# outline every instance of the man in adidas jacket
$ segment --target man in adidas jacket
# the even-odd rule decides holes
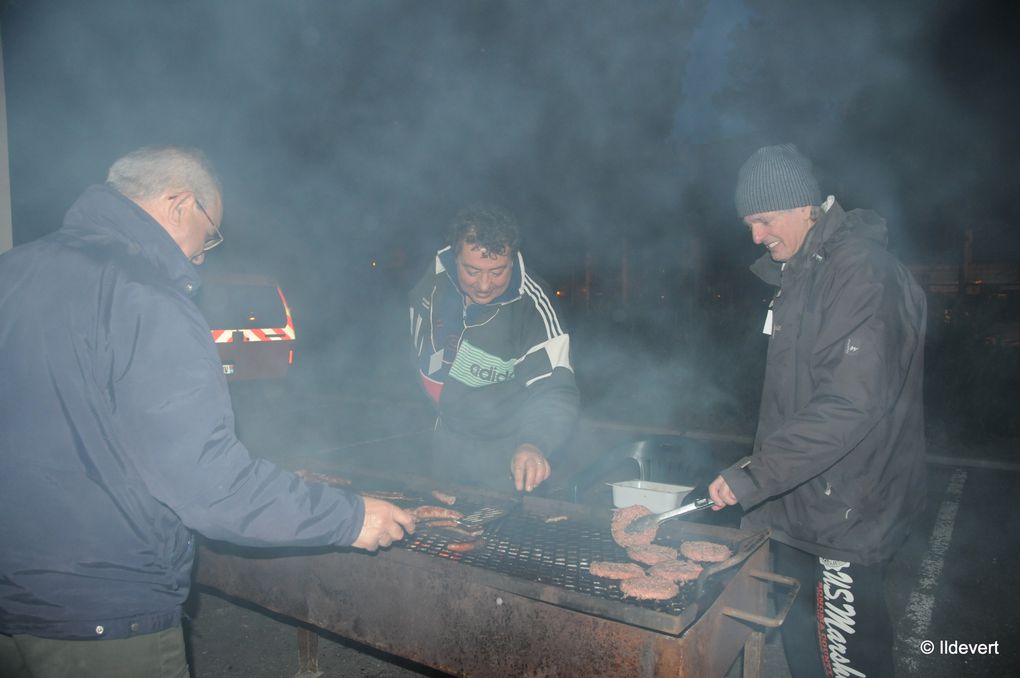
[[[438,415],[433,443],[432,476],[505,490],[511,489],[531,492],[549,477],[554,456],[570,435],[578,417],[579,397],[570,360],[569,341],[547,287],[528,270],[518,249],[519,235],[515,218],[497,207],[480,205],[459,212],[448,233],[449,246],[441,249],[410,297],[411,333],[422,385],[437,407]]]

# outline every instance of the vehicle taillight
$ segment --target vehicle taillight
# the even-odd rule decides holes
[[[294,337],[294,326],[290,310],[285,297],[281,289],[277,286],[277,290],[284,308],[287,328],[292,340]]]

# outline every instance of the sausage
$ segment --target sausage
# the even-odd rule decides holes
[[[473,550],[484,543],[484,540],[478,538],[478,540],[466,542],[451,542],[446,545],[446,549],[452,552],[459,553],[469,552]]]
[[[447,519],[458,520],[463,517],[463,514],[455,510],[445,507],[426,505],[415,508],[411,511],[417,520],[442,519]]]
[[[325,484],[336,487],[342,487],[351,485],[351,480],[338,476],[319,473],[304,469],[300,469],[293,473],[307,482],[312,482]]]
[[[459,523],[455,520],[449,519],[430,519],[422,522],[422,527],[427,528],[436,528],[440,527],[445,528],[455,528],[459,527]]]
[[[424,529],[438,528],[442,532],[446,532],[448,537],[451,535],[457,538],[461,537],[472,538],[480,537],[485,531],[479,528],[467,529],[462,527],[455,521],[434,521],[423,524]]]
[[[457,498],[453,495],[442,492],[438,490],[434,490],[430,493],[436,500],[446,505],[451,505],[455,504]]]
[[[377,490],[373,491],[361,491],[360,494],[364,497],[371,497],[391,501],[407,500],[408,496],[404,493],[399,491]]]

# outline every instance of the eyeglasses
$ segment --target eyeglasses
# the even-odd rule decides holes
[[[220,245],[224,240],[223,236],[218,228],[202,204],[196,197],[195,202],[198,208],[206,217],[208,219],[214,230],[213,234],[207,236],[202,248],[202,252],[206,252]]]

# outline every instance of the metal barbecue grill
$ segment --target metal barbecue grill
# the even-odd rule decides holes
[[[657,542],[676,547],[686,539],[708,540],[727,545],[735,553],[729,560],[707,566],[698,581],[681,586],[680,595],[668,601],[647,601],[624,598],[617,582],[591,576],[588,568],[593,560],[628,562],[626,552],[610,537],[610,511],[527,496],[521,507],[485,529],[484,543],[463,554],[446,548],[458,539],[438,530],[423,529],[374,556],[358,552],[268,552],[206,543],[201,548],[196,570],[196,582],[290,617],[456,675],[507,675],[722,676],[744,648],[746,677],[756,675],[763,640],[762,627],[780,625],[785,610],[774,618],[764,617],[765,582],[795,585],[768,571],[767,534],[678,522],[662,525]],[[454,508],[466,514],[490,506],[506,506],[506,499],[463,488]],[[300,661],[306,670],[315,668],[314,636],[304,631]],[[547,516],[568,516],[563,522],[546,522]]]
[[[604,528],[572,520],[553,523],[545,523],[546,516],[531,512],[514,513],[485,533],[477,549],[463,553],[447,550],[449,539],[440,531],[425,530],[393,545],[398,548],[424,553],[514,577],[522,580],[565,589],[559,599],[577,609],[634,623],[638,617],[642,625],[668,632],[679,632],[678,626],[690,620],[663,619],[633,611],[624,614],[618,604],[608,605],[593,602],[592,598],[618,602],[679,618],[714,583],[718,589],[724,582],[712,582],[712,577],[736,564],[764,541],[765,535],[755,535],[740,542],[719,540],[734,551],[734,557],[723,563],[706,566],[705,578],[680,587],[680,595],[666,601],[640,600],[624,597],[617,581],[592,576],[588,570],[593,561],[630,562],[627,552],[614,541],[609,528],[610,514],[607,510]],[[668,538],[657,541],[676,548],[683,539]]]

